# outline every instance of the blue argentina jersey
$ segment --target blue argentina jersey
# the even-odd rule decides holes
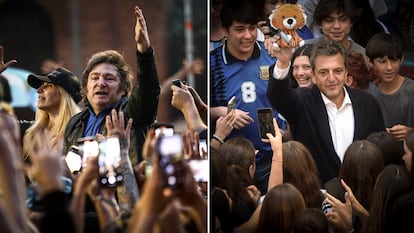
[[[266,96],[268,81],[271,76],[268,68],[275,63],[276,59],[269,56],[261,42],[256,42],[255,50],[251,58],[246,61],[237,60],[226,51],[226,44],[217,48],[210,53],[210,91],[211,95],[210,102],[211,107],[226,106],[232,96],[236,96],[236,108],[248,112],[254,120],[253,123],[239,130],[234,130],[228,138],[239,136],[249,139],[260,152],[255,158],[258,159],[267,154],[271,153],[271,147],[269,143],[263,143],[260,138],[258,126],[257,108],[271,107],[281,129],[286,129],[286,122],[279,117],[277,112],[271,105]],[[214,132],[215,124],[211,124],[212,132]]]

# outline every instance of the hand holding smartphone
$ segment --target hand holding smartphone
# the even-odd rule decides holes
[[[270,133],[274,136],[275,136],[275,132],[273,122],[274,115],[273,117],[273,112],[272,108],[259,108],[257,109],[258,121],[258,125],[260,134],[260,138],[264,139],[268,139],[268,138],[266,134],[269,133]]]

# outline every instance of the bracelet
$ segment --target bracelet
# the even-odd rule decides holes
[[[220,144],[223,144],[224,142],[224,140],[219,137],[218,136],[214,134],[212,137],[214,139],[220,142]]]
[[[272,158],[272,161],[276,162],[280,162],[283,163],[283,160],[279,160]]]

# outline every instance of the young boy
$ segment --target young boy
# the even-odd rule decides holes
[[[384,119],[384,122],[388,132],[393,135],[395,139],[402,142],[406,134],[410,128],[414,128],[414,81],[399,74],[400,68],[404,58],[402,44],[395,35],[382,33],[378,33],[370,39],[366,47],[366,55],[370,64],[378,77],[376,82],[371,84],[368,90],[379,102]]]

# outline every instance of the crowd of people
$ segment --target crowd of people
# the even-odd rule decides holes
[[[395,9],[387,9],[387,1],[304,0],[294,1],[248,1],[217,0],[211,2],[210,73],[211,184],[210,197],[211,206],[210,226],[211,232],[331,232],[341,233],[354,232],[397,232],[411,229],[408,219],[413,218],[411,200],[414,190],[412,144],[414,132],[414,81],[399,72],[404,61],[405,49],[409,49],[406,38],[395,32],[396,27],[388,19]],[[306,26],[295,31],[305,42],[303,46],[283,48],[278,47],[279,40],[286,39],[283,30],[273,31],[269,24],[269,13],[282,8],[277,4],[298,4],[307,16]],[[274,115],[273,123],[275,133],[267,132],[267,138],[261,138],[259,130],[262,119],[258,113],[260,108],[271,108]],[[286,18],[281,19],[286,24],[294,25],[297,18],[286,14]],[[229,111],[227,106],[232,97],[236,96],[236,108]],[[400,14],[408,2],[399,0],[398,7]]]
[[[7,80],[0,75],[0,226],[1,232],[71,232],[195,232],[222,232],[226,233],[285,232],[366,233],[399,232],[411,229],[410,221],[413,217],[414,173],[414,81],[400,73],[409,39],[400,35],[387,12],[388,0],[310,0],[288,1],[266,0],[210,0],[209,101],[202,100],[196,89],[183,81],[188,73],[198,74],[205,68],[197,58],[191,65],[184,61],[181,69],[162,84],[159,80],[156,62],[144,15],[137,5],[134,10],[137,71],[133,72],[118,50],[104,50],[91,55],[80,79],[58,61],[45,73],[28,75],[26,83],[39,94],[34,121],[19,121],[10,106],[11,96]],[[306,24],[294,31],[305,41],[303,46],[283,48],[275,45],[285,36],[270,25],[269,16],[279,8],[280,4],[297,4],[306,16]],[[185,132],[176,131],[167,114],[160,112],[168,106],[178,109],[185,123]],[[17,60],[3,61],[4,50],[0,45],[0,73],[16,64]],[[271,122],[258,116],[262,109],[271,110]],[[401,0],[398,6],[404,19],[410,19],[402,9],[411,3]],[[261,135],[261,128],[268,130],[264,139]],[[295,23],[296,17],[288,18],[289,24]]]
[[[136,19],[135,30],[137,69],[134,73],[119,51],[113,50],[100,51],[91,56],[80,78],[57,62],[47,73],[28,75],[27,84],[36,90],[38,95],[35,119],[31,121],[19,121],[10,106],[10,88],[2,77],[0,119],[0,181],[0,201],[1,231],[13,233],[30,232],[38,233],[56,232],[207,232],[207,183],[208,159],[206,147],[200,148],[207,136],[206,105],[194,88],[181,82],[177,85],[165,85],[163,91],[172,96],[170,104],[181,112],[186,124],[185,132],[176,131],[169,134],[165,131],[158,133],[157,109],[161,91],[155,58],[142,8],[135,6],[134,13]],[[4,47],[0,47],[0,73],[15,64],[15,59],[5,62],[3,58]],[[185,73],[178,78],[183,80],[186,74],[199,72],[203,67],[193,69],[190,64],[186,64]],[[200,67],[200,60],[192,64]]]

